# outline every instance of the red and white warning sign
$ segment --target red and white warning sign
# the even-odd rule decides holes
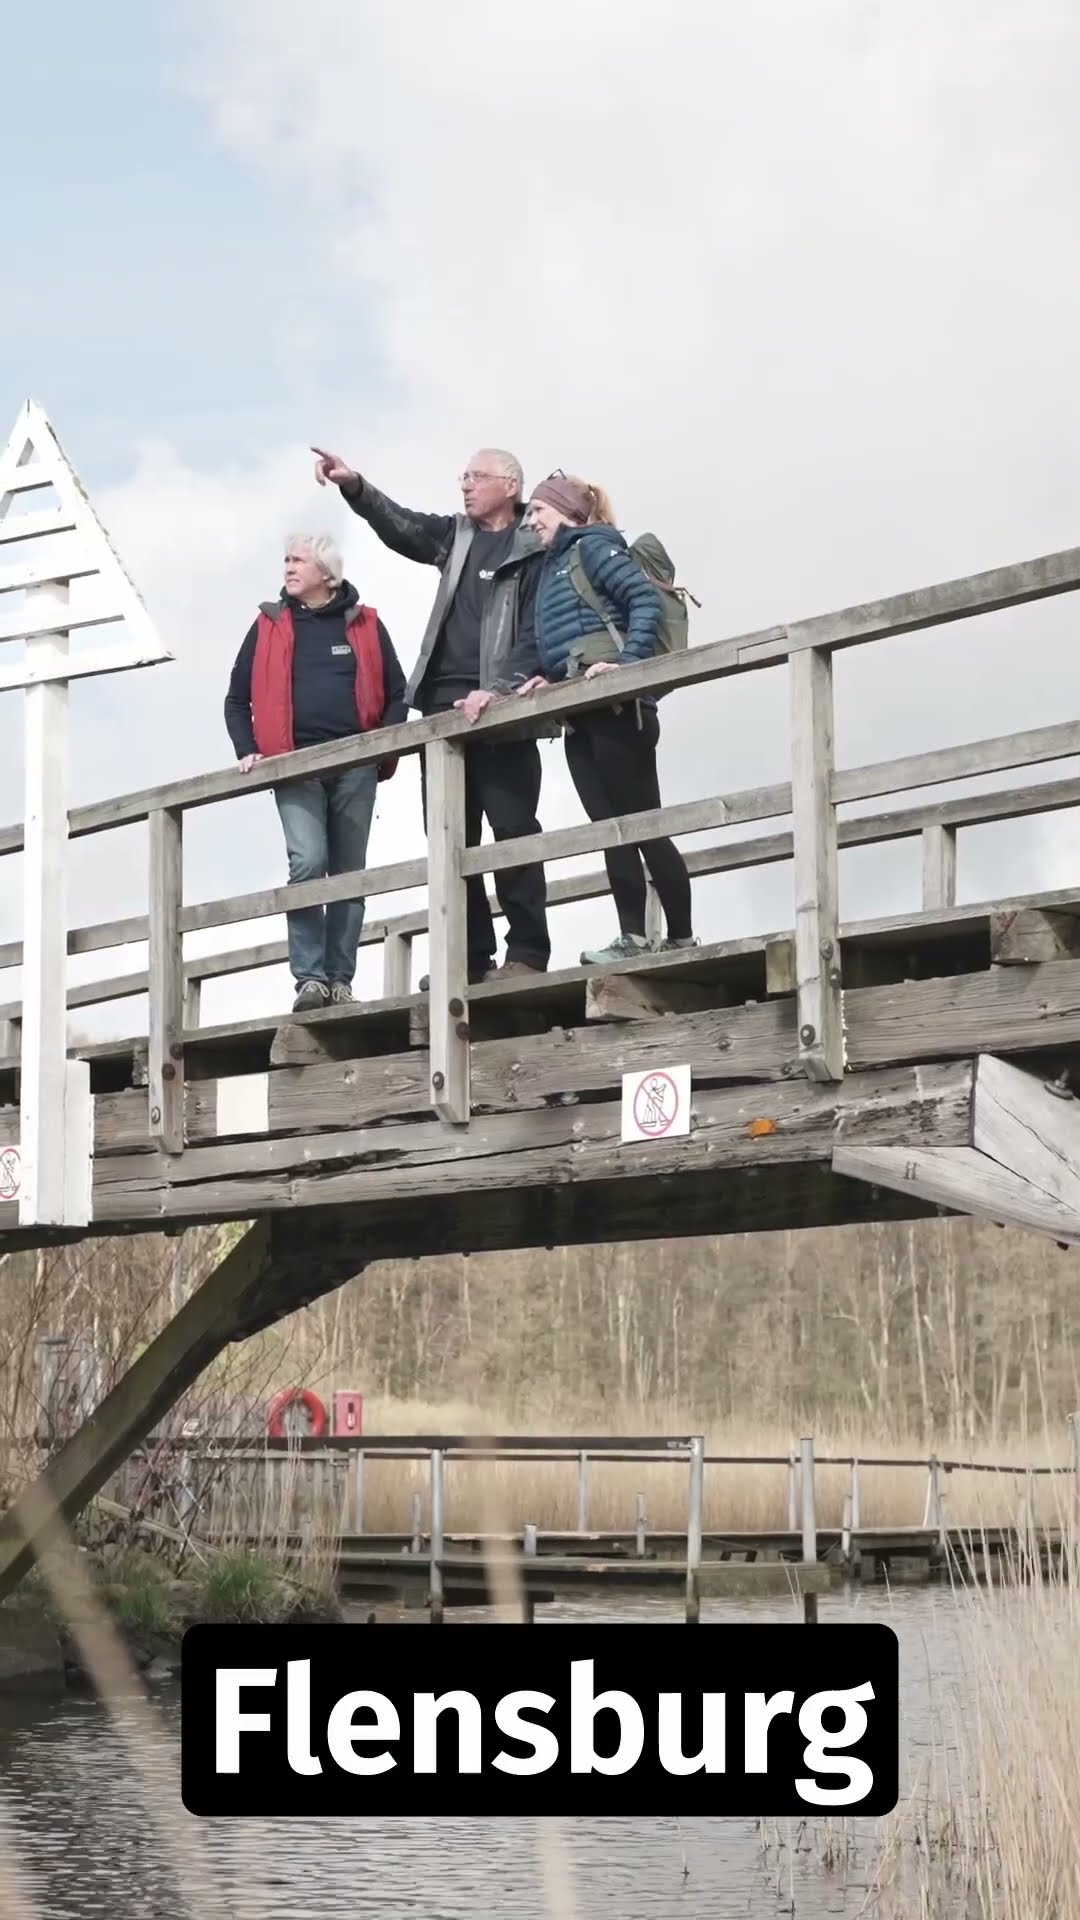
[[[18,1198],[21,1191],[22,1178],[20,1149],[13,1145],[0,1146],[0,1202],[12,1201]]]
[[[622,1076],[622,1138],[624,1142],[685,1136],[690,1132],[691,1110],[691,1070],[689,1064],[626,1074]]]

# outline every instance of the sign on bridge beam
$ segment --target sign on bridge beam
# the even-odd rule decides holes
[[[0,550],[15,550],[0,563],[0,642],[23,642],[23,658],[0,668],[0,691],[23,690],[25,709],[25,760],[22,1011],[18,1172],[20,1226],[87,1226],[91,1211],[92,1117],[88,1064],[67,1057],[67,875],[69,750],[68,733],[69,683],[74,680],[172,660],[42,408],[30,399],[21,409],[0,461]],[[70,635],[82,630],[112,629],[107,639],[72,652]]]

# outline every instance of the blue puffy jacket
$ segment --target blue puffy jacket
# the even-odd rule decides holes
[[[538,581],[535,606],[535,635],[542,673],[552,682],[566,677],[569,656],[574,643],[586,635],[605,632],[603,621],[578,593],[568,572],[572,550],[577,544],[588,579],[605,604],[616,630],[625,638],[620,660],[625,664],[645,661],[653,655],[663,614],[661,595],[631,556],[624,536],[613,526],[561,527],[545,556]]]

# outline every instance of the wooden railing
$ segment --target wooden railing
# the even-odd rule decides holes
[[[1066,779],[839,821],[838,806],[1080,755],[1080,721],[844,770],[834,766],[832,654],[848,647],[1074,591],[1080,586],[1080,548],[1050,556],[618,669],[618,697],[624,701],[788,663],[792,778],[785,782],[488,845],[464,846],[464,740],[491,739],[612,703],[615,688],[605,676],[493,703],[475,725],[448,714],[260,762],[247,776],[231,769],[77,808],[69,816],[70,837],[79,838],[146,821],[150,840],[147,914],[76,929],[67,938],[72,955],[148,942],[148,969],[70,988],[71,1009],[148,993],[148,1138],[170,1153],[184,1148],[184,1036],[197,1024],[202,981],[283,962],[287,948],[279,942],[184,961],[183,935],[268,917],[304,906],[428,887],[428,909],[367,925],[362,939],[383,946],[385,995],[409,992],[411,941],[426,932],[430,951],[429,1079],[431,1106],[445,1123],[466,1124],[471,1110],[464,880],[533,861],[553,862],[633,842],[791,817],[791,830],[687,853],[691,875],[703,875],[789,860],[794,863],[794,970],[800,1067],[813,1080],[837,1080],[844,1071],[837,871],[839,849],[920,836],[923,849],[923,908],[932,912],[955,903],[956,834],[961,827],[1075,806],[1080,800],[1080,779]],[[183,903],[183,822],[188,811],[306,777],[413,753],[424,753],[428,793],[428,857],[189,905]],[[606,875],[594,873],[548,884],[552,905],[594,897],[607,891]],[[14,1002],[0,1011],[8,1025],[6,1055],[15,1053],[20,1007]],[[0,831],[0,854],[20,851],[24,832],[19,825]],[[21,942],[0,947],[0,968],[21,964]]]

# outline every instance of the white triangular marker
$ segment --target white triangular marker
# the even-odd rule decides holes
[[[93,656],[73,655],[64,673],[41,664],[22,682],[10,668],[0,681],[0,690],[52,678],[72,678],[171,661],[173,656],[160,639],[143,602],[40,405],[31,399],[24,403],[0,460],[0,544],[26,543],[17,563],[0,565],[0,642],[30,640],[50,632],[51,607],[35,607],[36,590],[77,579],[85,583],[77,601],[71,606],[65,630],[123,622],[126,630],[107,651],[96,649]],[[50,487],[55,491],[60,509],[10,512],[14,500]],[[32,600],[5,613],[2,595],[30,590]]]
[[[67,1058],[67,973],[68,709],[70,680],[172,660],[42,408],[28,399],[0,458],[0,547],[20,545],[19,559],[0,565],[0,606],[6,593],[22,597],[0,616],[0,641],[23,641],[24,659],[0,670],[0,691],[23,690],[25,710],[25,784],[23,884],[23,966],[18,1197],[20,1226],[86,1227],[92,1218],[93,1111],[88,1063]],[[70,652],[70,632],[77,628],[113,627],[122,622],[124,631],[79,654]],[[52,488],[60,506],[11,513],[14,500]],[[69,593],[71,581],[83,583],[74,601]]]

